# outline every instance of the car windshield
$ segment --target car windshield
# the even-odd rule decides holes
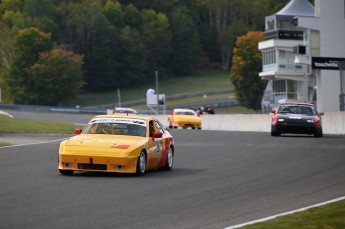
[[[137,119],[115,118],[97,118],[93,120],[84,128],[83,133],[84,134],[102,134],[121,135],[138,136],[145,137],[146,135],[146,122],[142,120]]]
[[[196,114],[192,111],[176,111],[175,114],[178,115],[194,115]]]
[[[135,110],[125,109],[116,109],[116,113],[123,113],[136,114],[137,112]]]
[[[315,115],[316,113],[314,107],[309,105],[299,104],[284,104],[282,105],[281,105],[278,111],[278,113],[282,114],[283,113],[299,114],[310,115]]]

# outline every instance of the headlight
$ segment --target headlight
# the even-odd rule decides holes
[[[67,168],[71,168],[72,167],[72,163],[68,162],[63,162],[61,163],[63,167]]]
[[[125,170],[126,166],[124,165],[114,165],[114,170]]]

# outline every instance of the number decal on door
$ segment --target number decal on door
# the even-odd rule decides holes
[[[155,141],[156,145],[156,154],[160,154],[161,150],[160,147],[160,142],[159,141]]]

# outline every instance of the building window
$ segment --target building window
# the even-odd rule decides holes
[[[272,92],[273,98],[273,103],[275,106],[281,102],[281,100],[296,100],[301,99],[302,96],[303,98],[303,93],[301,96],[301,91],[298,89],[302,87],[298,81],[290,80],[274,80],[273,83],[273,94]]]
[[[315,30],[310,30],[310,55],[313,56],[319,56],[320,54],[320,35],[319,31]]]
[[[270,49],[262,52],[263,71],[272,71],[277,69],[276,60],[276,53],[274,49]]]

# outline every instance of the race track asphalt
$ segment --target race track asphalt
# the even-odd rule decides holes
[[[88,173],[78,173],[72,176],[61,176],[57,170],[57,156],[59,141],[40,144],[0,148],[0,209],[0,228],[86,228],[166,228],[221,228],[297,209],[340,197],[345,195],[345,136],[328,136],[317,138],[306,136],[294,136],[272,137],[267,133],[231,132],[188,130],[171,130],[175,137],[176,151],[173,171],[151,171],[143,177],[127,175]]]

